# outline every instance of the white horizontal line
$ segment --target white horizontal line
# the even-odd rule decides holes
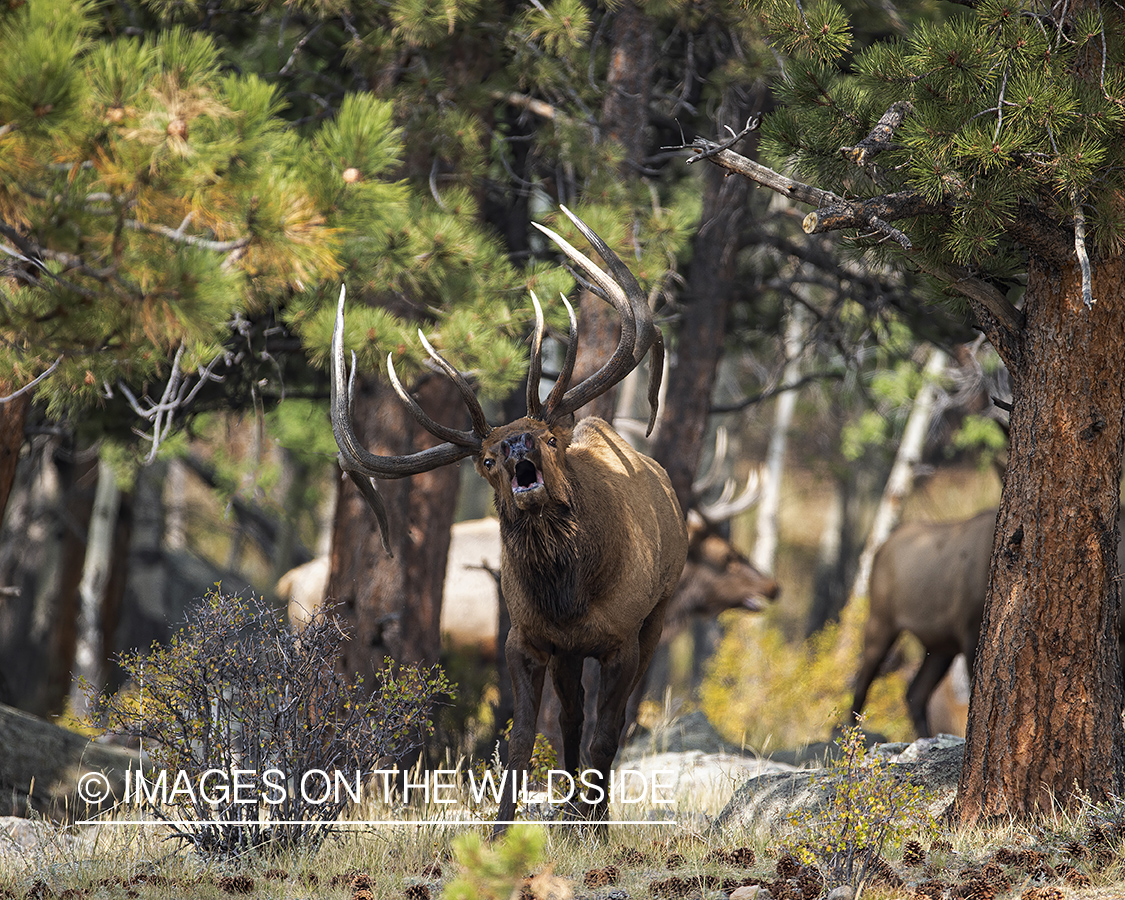
[[[119,827],[129,826],[144,827],[195,827],[218,826],[269,827],[296,825],[318,827],[428,826],[464,826],[529,824],[547,826],[565,826],[584,827],[592,824],[603,825],[651,825],[660,826],[677,825],[679,820],[600,820],[595,822],[574,820],[563,821],[557,820],[371,820],[322,823],[303,820],[271,820],[259,822],[240,820],[166,821],[142,820],[112,820],[86,819],[77,821],[76,825],[95,825]]]

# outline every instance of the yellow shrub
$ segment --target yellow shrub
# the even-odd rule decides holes
[[[840,622],[830,625],[803,643],[792,644],[762,616],[739,618],[729,627],[710,665],[701,692],[701,705],[708,718],[727,739],[760,750],[790,748],[828,739],[834,726],[844,724],[851,703],[853,679],[859,662],[867,604],[865,599],[847,604]],[[913,735],[904,700],[908,676],[902,669],[876,680],[868,696],[866,730],[886,735],[890,740],[910,740]]]

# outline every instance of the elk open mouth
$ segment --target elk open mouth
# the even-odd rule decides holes
[[[511,484],[513,492],[517,494],[531,491],[543,486],[542,473],[535,464],[525,459],[516,463],[514,475]]]

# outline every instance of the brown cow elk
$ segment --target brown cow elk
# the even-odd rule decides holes
[[[541,350],[545,329],[542,311],[533,294],[536,322],[529,365],[526,417],[492,428],[465,377],[422,340],[434,362],[457,384],[472,419],[472,431],[461,431],[435,423],[403,389],[388,358],[391,384],[418,421],[445,443],[402,457],[379,457],[360,447],[350,420],[350,385],[345,392],[342,294],[332,342],[332,419],[342,465],[370,503],[385,535],[388,519],[373,479],[409,476],[469,457],[493,489],[501,533],[501,579],[512,622],[505,651],[513,686],[514,714],[508,752],[508,771],[494,832],[502,832],[515,815],[516,787],[527,776],[544,679],[548,671],[563,703],[560,715],[565,769],[577,775],[583,724],[582,663],[587,656],[598,659],[603,674],[585,782],[591,785],[577,810],[588,819],[605,819],[609,770],[617,750],[628,697],[648,665],[661,633],[665,609],[683,567],[687,549],[686,524],[666,474],[659,465],[636,451],[600,418],[588,417],[574,423],[574,412],[624,379],[653,347],[650,431],[655,420],[664,343],[645,296],[627,267],[591,229],[563,208],[609,268],[609,275],[551,230],[539,226],[618,311],[622,331],[614,354],[597,372],[571,388],[570,382],[577,350],[577,325],[569,303],[570,335],[563,367],[545,402],[540,400]]]
[[[865,627],[862,661],[856,677],[852,719],[862,710],[870,687],[890,649],[904,630],[917,636],[926,654],[906,693],[907,707],[918,736],[930,736],[927,703],[959,652],[964,654],[971,676],[985,605],[997,509],[992,508],[965,520],[937,523],[913,523],[897,528],[877,552],[872,565],[869,594],[869,616]],[[1125,533],[1119,545],[1119,565],[1125,554]]]

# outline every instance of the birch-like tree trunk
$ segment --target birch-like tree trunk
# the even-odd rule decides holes
[[[74,679],[71,685],[71,709],[76,716],[84,716],[88,706],[86,693],[78,679],[83,681],[96,691],[100,690],[105,681],[102,622],[102,601],[109,579],[112,564],[120,496],[115,474],[105,460],[100,460],[97,467],[97,484],[87,537],[86,550],[79,592],[78,631],[74,662]]]
[[[758,508],[757,536],[750,559],[763,572],[773,572],[779,537],[779,523],[781,484],[783,476],[788,438],[798,394],[794,388],[781,391],[777,399]],[[785,387],[795,384],[800,377],[802,349],[804,345],[807,327],[803,308],[794,304],[789,311],[784,342],[786,361],[782,382]]]
[[[937,381],[949,360],[943,350],[932,348],[923,372],[924,381],[916,397],[905,427],[894,462],[858,563],[857,571],[850,594],[851,598],[866,595],[875,553],[899,522],[903,500],[912,487],[915,470],[921,455],[937,395]]]

